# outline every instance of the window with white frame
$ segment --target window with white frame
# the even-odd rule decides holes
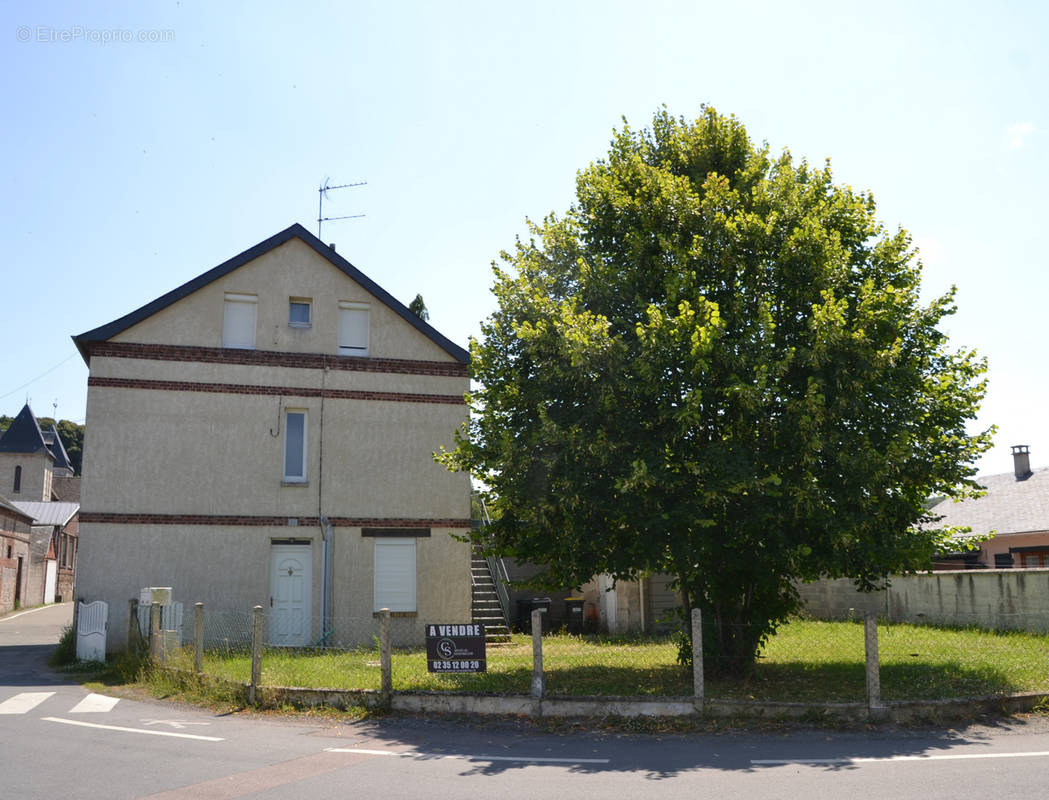
[[[365,303],[340,301],[339,306],[338,341],[338,353],[344,355],[367,356],[369,351],[369,305]]]
[[[244,294],[225,293],[222,339],[222,346],[228,348],[255,349],[257,296]]]
[[[285,413],[284,424],[284,456],[283,481],[291,483],[305,483],[307,478],[306,472],[307,444],[307,411],[288,409]]]
[[[292,297],[289,302],[289,327],[310,328],[312,323],[311,309],[312,304],[310,298],[298,298]]]
[[[375,538],[374,555],[374,611],[386,608],[393,612],[416,612],[416,538]]]

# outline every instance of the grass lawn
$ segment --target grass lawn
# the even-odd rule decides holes
[[[887,699],[935,699],[1049,690],[1049,635],[993,632],[899,625],[879,625],[882,698]],[[707,679],[707,698],[836,702],[865,700],[864,640],[862,623],[796,620],[782,627],[763,649],[752,672],[732,678]],[[676,662],[677,647],[673,640],[555,635],[542,639],[548,695],[686,696],[692,693],[692,674]],[[427,674],[424,649],[395,650],[393,656],[394,690],[434,690],[517,694],[529,693],[532,673],[531,637],[517,635],[510,644],[488,647],[487,674]],[[263,658],[262,685],[378,690],[380,683],[379,657],[376,647],[351,651],[324,652],[268,649]],[[250,658],[245,654],[205,654],[205,673],[245,683],[250,679]],[[177,666],[192,668],[192,653],[180,653]]]

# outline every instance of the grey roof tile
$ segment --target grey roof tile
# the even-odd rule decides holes
[[[999,535],[1045,531],[1049,530],[1049,468],[1035,469],[1025,480],[1017,480],[1013,472],[978,477],[977,482],[987,490],[983,497],[958,501],[944,500],[931,509],[931,513],[943,517],[936,526],[966,526],[971,528],[971,535],[983,535],[994,531]]]

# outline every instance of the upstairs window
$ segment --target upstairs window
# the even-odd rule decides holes
[[[342,301],[339,304],[338,353],[342,355],[365,356],[369,355],[369,306],[365,303]]]
[[[289,302],[289,326],[299,328],[310,328],[312,323],[311,308],[311,300],[307,298],[291,298]]]
[[[14,472],[13,493],[19,493],[21,488],[21,484],[22,468],[19,464],[15,468]]]
[[[284,482],[293,483],[306,483],[307,423],[307,414],[305,410],[289,410],[285,412],[284,458],[283,478]]]
[[[253,295],[225,293],[222,346],[228,348],[255,349],[257,296]]]

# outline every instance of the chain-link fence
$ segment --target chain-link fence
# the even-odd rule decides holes
[[[252,611],[211,610],[199,606],[179,611],[166,607],[151,615],[151,606],[140,607],[132,624],[155,657],[173,667],[251,686],[390,692],[443,692],[560,697],[585,696],[842,703],[945,699],[1049,691],[1049,634],[1016,630],[994,631],[968,626],[878,622],[873,618],[839,621],[794,618],[763,639],[748,627],[695,621],[702,645],[700,665],[688,664],[693,645],[683,634],[575,635],[560,633],[513,634],[508,641],[484,647],[482,671],[458,671],[459,663],[444,664],[448,669],[434,671],[424,641],[425,625],[413,616],[378,615],[291,620],[259,608]],[[389,666],[384,678],[384,638],[389,648]]]
[[[948,626],[932,622],[900,623],[880,622],[878,629],[881,693],[884,700],[916,700],[932,698],[988,696],[1049,691],[1049,638],[1046,634],[1021,630],[1027,622],[1038,628],[1037,620],[1024,618],[1028,615],[1012,614],[1007,629],[989,630],[978,625],[979,618],[955,614],[955,625]]]

